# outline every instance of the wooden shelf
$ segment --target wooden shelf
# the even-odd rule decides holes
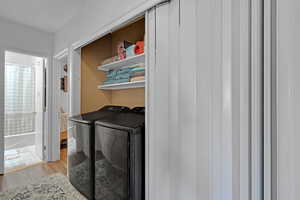
[[[143,80],[144,81],[129,82],[113,84],[102,85],[98,86],[98,89],[107,90],[118,90],[122,89],[137,88],[141,88],[145,87],[145,81]]]
[[[98,70],[107,71],[111,70],[118,69],[125,67],[129,67],[134,65],[143,64],[145,63],[145,54],[142,54],[134,56],[128,58],[111,63],[103,65],[97,67]]]
[[[67,131],[63,131],[65,132],[61,132],[60,139],[61,140],[67,139],[68,135],[67,137]]]

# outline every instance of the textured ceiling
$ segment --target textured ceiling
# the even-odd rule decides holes
[[[33,27],[44,31],[51,32],[55,32],[58,30],[78,13],[80,9],[84,4],[85,0],[0,0],[0,17],[19,23]]]

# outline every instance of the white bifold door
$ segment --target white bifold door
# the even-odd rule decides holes
[[[36,112],[36,123],[35,128],[36,126],[35,143],[35,151],[38,157],[42,160],[43,160],[43,139],[44,121],[43,119],[45,107],[45,76],[46,71],[45,68],[45,59],[42,59],[41,62],[37,68],[36,66],[36,82],[42,84],[36,84],[36,100],[35,104]]]
[[[43,161],[44,157],[43,148],[44,144],[43,140],[44,136],[44,119],[45,97],[45,58],[7,51],[6,50],[2,56],[0,94],[1,92],[0,111],[1,118],[0,133],[0,150],[1,154],[0,159],[0,169],[2,174],[6,172],[38,163]]]

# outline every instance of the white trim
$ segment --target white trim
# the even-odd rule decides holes
[[[146,116],[145,117],[146,124],[145,131],[145,140],[146,138],[145,145],[145,167],[146,165],[145,174],[145,182],[146,180],[145,187],[145,199],[147,200],[151,200],[151,195],[153,195],[151,192],[151,178],[150,173],[151,175],[150,166],[150,155],[151,157],[150,150],[150,132],[152,129],[150,125],[152,114],[150,111],[152,109],[152,105],[151,103],[153,100],[151,95],[149,95],[153,92],[151,91],[153,87],[151,85],[153,82],[153,78],[152,74],[154,73],[155,65],[155,31],[149,31],[151,30],[155,30],[155,10],[150,10],[146,12],[145,19],[145,25],[146,23],[145,31],[146,37],[145,37],[147,45],[145,50],[147,55],[145,59],[146,70],[145,73],[146,77],[145,92]]]
[[[69,116],[72,116],[77,115],[81,113],[81,63],[81,49],[76,50],[76,49],[71,48],[70,51],[68,62],[69,62],[69,108]]]
[[[43,136],[44,146],[45,148],[43,154],[43,160],[46,161],[51,161],[52,150],[51,146],[52,142],[51,138],[52,132],[52,84],[53,84],[52,77],[52,67],[53,62],[52,57],[50,57],[50,56],[46,58],[45,68],[47,77],[46,78],[46,93],[44,97],[45,99],[46,97],[46,110],[44,111],[44,115],[43,119],[44,123],[44,131],[45,129]]]
[[[54,56],[54,59],[59,60],[63,59],[63,58],[67,57],[69,52],[68,53],[68,48],[65,48],[65,49],[58,53]]]
[[[154,80],[153,73],[154,75],[155,65],[155,31],[149,31],[151,30],[155,30],[155,9],[152,9],[147,12],[146,23],[147,21],[146,28],[146,34],[147,46],[146,50],[147,52],[146,63],[147,67],[146,74],[146,103],[147,101],[146,108],[146,142],[145,140],[146,146],[146,200],[150,200],[155,198],[151,197],[154,195],[152,187],[153,183],[154,183],[152,174],[153,174],[151,166],[154,163],[150,163],[150,159],[152,156],[151,150],[150,150],[152,142],[151,141],[152,135],[151,137],[151,132],[154,127],[153,127],[151,122],[153,117],[152,116],[154,112],[153,110],[153,106],[151,102],[153,102],[153,98],[152,94],[153,92],[153,88],[151,84]]]
[[[146,11],[156,5],[166,1],[167,0],[146,0],[148,1],[144,1],[134,8],[127,13],[115,19],[103,26],[97,31],[93,34],[86,37],[72,44],[72,48],[76,50],[83,47],[92,42],[115,30],[116,30],[127,24],[131,21],[133,21],[139,17],[140,17],[145,14]]]

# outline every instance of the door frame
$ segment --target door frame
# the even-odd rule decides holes
[[[70,77],[69,56],[69,49],[67,48],[56,54],[53,58],[53,72],[52,70],[53,76],[53,87],[52,94],[53,98],[52,119],[52,123],[53,133],[51,137],[51,161],[61,160],[60,159],[60,121],[59,108],[61,100],[61,97],[59,93],[60,89],[60,80],[61,76],[60,72],[61,62],[60,60],[66,57],[67,57],[68,70],[67,75],[68,73],[68,77]],[[70,79],[68,79],[68,86],[69,88]],[[70,102],[70,95],[68,101]]]
[[[44,58],[46,62],[45,65],[46,75],[47,73],[46,80],[46,93],[44,97],[47,103],[45,111],[43,117],[43,143],[44,148],[43,157],[43,161],[49,161],[49,150],[50,142],[49,138],[51,131],[50,121],[51,115],[51,106],[52,102],[50,93],[51,83],[52,85],[51,76],[51,70],[52,70],[50,66],[52,65],[51,55],[44,53],[26,50],[18,48],[7,46],[2,46],[0,49],[0,92],[4,94],[5,90],[4,83],[5,85],[5,52],[7,51],[34,56],[40,57]],[[4,107],[5,103],[4,100],[4,95],[0,95],[3,99],[0,99],[0,119],[3,119],[0,123],[0,174],[4,174],[4,118]]]

